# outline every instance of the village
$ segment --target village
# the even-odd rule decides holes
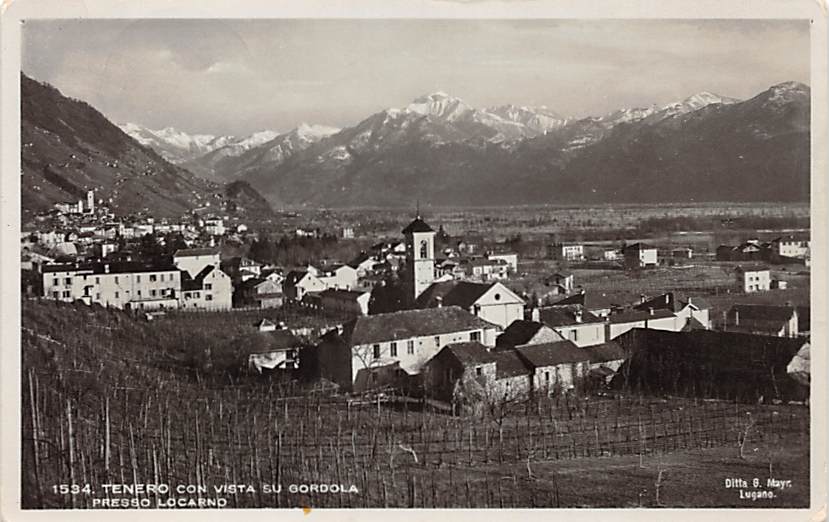
[[[309,227],[292,229],[289,235],[305,244],[325,236],[347,260],[325,256],[289,266],[255,260],[267,239],[247,225],[214,212],[184,217],[176,222],[145,217],[131,221],[116,218],[91,190],[83,201],[61,204],[39,220],[48,224],[21,237],[23,296],[124,310],[145,321],[178,321],[188,314],[255,315],[246,334],[233,341],[240,349],[233,363],[249,374],[327,383],[343,393],[425,397],[453,411],[477,411],[494,401],[515,402],[537,395],[554,396],[572,392],[608,389],[614,381],[631,387],[630,369],[637,372],[637,386],[655,386],[660,377],[640,363],[647,354],[681,345],[713,360],[720,349],[738,351],[775,342],[775,350],[789,359],[808,357],[809,302],[789,300],[789,279],[808,289],[810,242],[802,233],[782,235],[766,241],[750,238],[735,246],[722,245],[709,253],[694,252],[692,247],[656,246],[639,241],[615,247],[554,240],[545,245],[540,259],[522,259],[509,243],[482,244],[447,234],[442,225],[436,229],[418,214],[401,230],[399,238],[356,237],[352,225],[328,233]],[[760,383],[746,380],[736,394],[745,397],[778,399],[801,399],[809,394],[793,385],[783,390],[764,377]],[[666,271],[678,274],[677,281],[702,266],[719,272],[718,277],[700,276],[690,285],[665,278]],[[699,389],[699,376],[672,385]],[[802,383],[804,369],[794,368]]]

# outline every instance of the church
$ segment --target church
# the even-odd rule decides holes
[[[516,320],[523,319],[525,302],[521,297],[500,282],[482,283],[456,280],[436,282],[435,236],[436,232],[418,215],[413,221],[402,230],[405,240],[406,262],[403,277],[403,285],[409,301],[413,308],[421,309],[448,306],[459,306],[480,318],[504,328]]]

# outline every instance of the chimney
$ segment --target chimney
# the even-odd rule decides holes
[[[645,303],[647,299],[646,298],[645,294],[640,294],[640,304],[641,304]]]
[[[692,297],[688,297],[687,300],[687,302],[689,305],[692,304]]]
[[[583,319],[582,311],[583,310],[579,309],[575,311],[574,316],[577,323],[582,323]]]
[[[531,320],[534,322],[540,322],[540,309],[538,308],[533,308],[531,311]]]
[[[671,298],[671,293],[666,293],[665,296],[665,304],[670,304]]]
[[[739,311],[737,310],[735,310],[734,317],[734,324],[735,326],[739,326]]]
[[[651,308],[648,308],[649,314],[649,315],[653,316],[654,314],[654,310],[651,306]]]
[[[109,273],[110,271],[110,266],[107,262],[105,265],[104,263],[104,273]]]
[[[442,296],[436,296],[436,307],[438,308],[442,308],[442,300],[443,300]]]

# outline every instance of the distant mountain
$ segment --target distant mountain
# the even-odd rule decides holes
[[[201,156],[182,163],[183,166],[200,176],[217,181],[227,181],[238,179],[252,164],[261,167],[279,164],[293,154],[328,136],[337,133],[340,129],[319,125],[308,125],[303,123],[298,127],[284,134],[269,133],[265,135],[258,133],[252,136],[248,140],[216,149]]]
[[[86,190],[95,190],[96,199],[105,201],[108,206],[121,215],[143,211],[158,217],[175,217],[211,202],[221,205],[224,201],[224,187],[202,179],[162,158],[157,152],[132,138],[92,107],[81,101],[65,97],[55,88],[21,74],[21,112],[22,208],[25,220],[35,213],[50,209],[54,203],[75,201],[85,196]]]
[[[384,110],[286,157],[271,162],[250,161],[234,174],[249,182],[274,204],[332,207],[410,205],[415,198],[441,205],[492,205],[533,203],[734,200],[744,201],[809,199],[809,87],[789,82],[774,87],[745,102],[703,92],[667,106],[623,109],[603,116],[579,119],[562,118],[548,109],[513,108],[477,109],[442,91],[418,98],[404,108]]]

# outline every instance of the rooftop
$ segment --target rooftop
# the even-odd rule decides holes
[[[390,313],[359,317],[345,324],[342,336],[350,346],[418,337],[429,336],[483,329],[493,329],[497,327],[456,306],[446,306],[438,308],[430,308],[419,310],[407,310]]]
[[[179,249],[174,253],[174,257],[189,257],[206,256],[219,255],[219,248],[204,247],[206,248],[201,248]]]
[[[526,362],[535,368],[581,362],[587,362],[590,358],[588,352],[578,347],[570,341],[564,340],[557,342],[520,346],[515,349]]]
[[[478,342],[461,342],[448,344],[444,349],[450,351],[459,362],[465,365],[492,363],[496,360],[492,353],[482,344]]]
[[[420,216],[417,216],[407,227],[402,230],[403,234],[417,233],[430,232],[435,232],[429,225],[424,222]]]

